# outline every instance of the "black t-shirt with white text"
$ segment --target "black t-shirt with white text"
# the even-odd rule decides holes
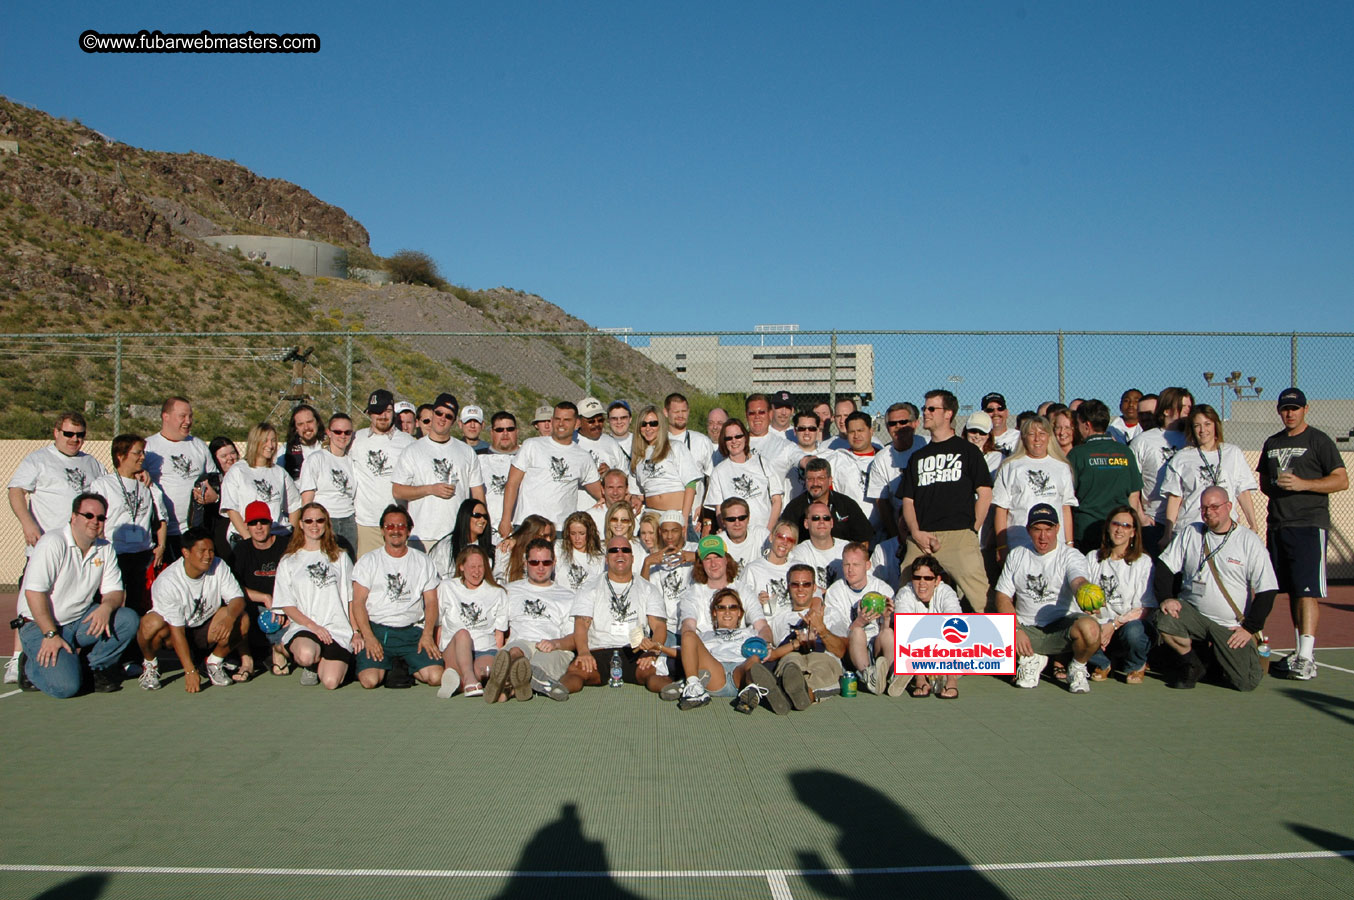
[[[918,526],[922,531],[954,531],[975,528],[974,513],[975,494],[980,487],[992,487],[991,476],[983,452],[975,445],[957,434],[944,441],[933,441],[912,455],[896,493],[899,498],[913,498]]]
[[[1290,491],[1279,488],[1275,483],[1281,468],[1287,468],[1300,479],[1317,480],[1345,466],[1343,460],[1332,439],[1323,432],[1309,426],[1296,436],[1289,436],[1284,429],[1267,438],[1263,446],[1257,470],[1263,491],[1269,497],[1268,518],[1269,527],[1292,527],[1299,526],[1330,529],[1329,495],[1310,491]]]

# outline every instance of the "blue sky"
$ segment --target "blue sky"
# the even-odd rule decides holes
[[[1354,5],[1347,3],[714,3],[329,4],[10,4],[0,62],[0,89],[9,97],[149,149],[205,152],[299,184],[363,222],[378,253],[425,249],[455,283],[532,290],[597,326],[741,329],[763,322],[795,322],[806,328],[1122,328],[1354,330]],[[75,40],[82,30],[317,32],[324,43],[319,55],[85,55]]]

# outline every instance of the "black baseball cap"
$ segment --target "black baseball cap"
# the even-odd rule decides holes
[[[367,402],[366,411],[369,414],[374,414],[382,412],[394,405],[394,399],[392,393],[384,389],[378,389],[371,393]]]
[[[1058,514],[1052,505],[1044,503],[1040,503],[1031,508],[1028,514],[1026,526],[1028,528],[1036,524],[1043,523],[1055,525],[1059,524]]]
[[[1286,408],[1300,408],[1308,406],[1307,399],[1303,391],[1295,387],[1291,387],[1280,393],[1277,402],[1277,409],[1282,410]]]
[[[449,393],[444,393],[439,394],[431,406],[435,409],[441,407],[445,407],[453,410],[459,412],[460,408],[460,404],[455,396]]]
[[[1004,409],[1008,406],[1005,398],[1001,393],[991,392],[983,396],[978,407],[981,409],[985,408],[990,402],[995,402]]]
[[[775,392],[771,395],[770,402],[770,407],[794,408],[793,398],[789,391],[781,390]]]

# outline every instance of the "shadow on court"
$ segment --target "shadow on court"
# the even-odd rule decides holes
[[[31,900],[93,900],[100,897],[108,880],[108,876],[100,874],[86,874],[64,882],[34,896]]]
[[[1347,724],[1354,725],[1354,701],[1306,689],[1294,689],[1286,692],[1287,695],[1312,708],[1327,714]]]
[[[1354,864],[1354,841],[1343,835],[1315,827],[1290,822],[1286,825],[1292,832],[1323,849],[1348,854],[1344,858]]]
[[[574,871],[581,872],[604,872],[610,870],[603,843],[585,838],[576,805],[569,803],[561,806],[560,815],[556,820],[538,831],[524,847],[513,869],[517,873]],[[586,897],[590,900],[641,900],[638,896],[623,889],[608,877],[557,878],[517,874],[497,896],[498,900],[540,900],[542,896],[563,897]]]
[[[804,877],[813,889],[828,897],[879,899],[905,880],[909,895],[975,898],[1003,898],[1009,896],[979,872],[963,870],[970,862],[949,845],[922,828],[907,810],[874,788],[845,775],[825,770],[793,772],[789,777],[798,799],[839,831],[834,847],[849,869],[864,869],[926,867],[956,867],[949,871],[867,874],[840,874],[827,872]],[[801,849],[798,854],[800,868],[814,872],[831,868],[817,849]]]

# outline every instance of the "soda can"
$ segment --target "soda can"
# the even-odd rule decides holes
[[[846,673],[839,678],[840,695],[845,698],[855,698],[858,694],[858,687],[857,678],[854,673]]]

